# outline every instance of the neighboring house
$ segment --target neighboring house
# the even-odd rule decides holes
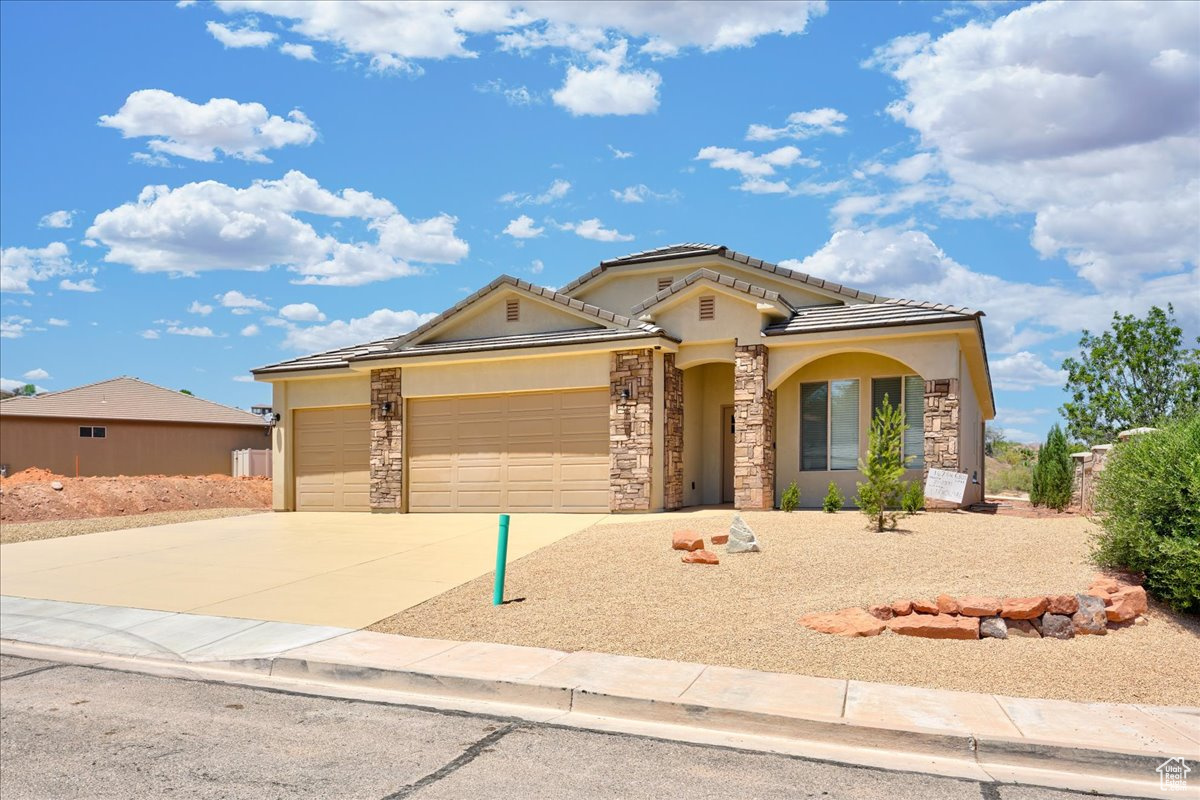
[[[887,395],[901,405],[909,425],[903,450],[914,458],[907,477],[918,480],[929,466],[969,473],[965,504],[983,498],[983,423],[995,415],[979,311],[875,296],[747,257],[721,246],[684,244],[609,260],[555,292],[505,275],[407,335],[290,360],[253,370],[256,379],[273,383],[275,490],[276,510],[369,509],[383,511],[654,511],[730,502],[742,509],[772,508],[792,480],[800,485],[803,506],[819,506],[831,479],[851,498],[873,408]]]
[[[231,474],[231,451],[246,448],[261,449],[268,446],[268,428],[262,417],[128,377],[120,377],[80,387],[31,397],[18,396],[0,401],[0,464],[6,465],[9,474],[33,466],[70,476],[168,474],[173,475]]]

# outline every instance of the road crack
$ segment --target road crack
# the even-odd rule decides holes
[[[381,800],[399,800],[410,797],[416,792],[447,777],[473,761],[490,747],[509,734],[524,726],[517,723],[510,723],[488,734],[471,745],[455,758],[435,771],[413,782],[386,796]]]
[[[62,664],[50,664],[33,668],[20,672],[0,677],[0,681],[7,681],[45,671],[62,667],[68,665]]]

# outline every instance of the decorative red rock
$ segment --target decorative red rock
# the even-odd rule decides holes
[[[688,530],[681,530],[673,532],[672,544],[672,548],[676,550],[682,550],[693,551],[702,549],[704,545],[703,537],[698,533]]]
[[[902,635],[936,639],[955,639],[970,640],[979,639],[980,622],[978,618],[946,615],[911,614],[906,616],[894,618],[886,623],[887,627],[897,634]]]
[[[1004,598],[1001,605],[1000,616],[1010,619],[1021,620],[1033,619],[1041,616],[1047,609],[1049,602],[1045,596],[1032,597]]]
[[[911,614],[913,610],[913,603],[909,600],[896,600],[891,605],[891,609],[893,613],[893,616],[905,616]]]
[[[804,614],[799,620],[800,624],[815,631],[850,637],[865,637],[879,635],[885,627],[884,623],[860,608],[848,608],[837,612]]]
[[[1118,591],[1121,587],[1121,583],[1114,579],[1106,576],[1098,575],[1092,582],[1087,593],[1096,596],[1102,596],[1106,594],[1112,594]]]
[[[868,613],[880,620],[886,620],[891,619],[894,615],[892,606],[885,604],[879,604],[869,606]]]
[[[1058,595],[1047,597],[1048,605],[1046,611],[1052,614],[1068,616],[1075,613],[1078,609],[1078,602],[1075,595]]]
[[[700,549],[685,553],[682,557],[682,562],[690,564],[700,564],[715,565],[719,564],[718,556],[713,552],[703,549]]]
[[[1109,622],[1128,622],[1149,609],[1145,590],[1139,586],[1124,586],[1111,596],[1111,603],[1106,609],[1106,617]]]
[[[710,537],[712,544],[716,545],[725,544],[729,541],[729,533],[719,533],[718,534],[714,534]]]
[[[967,616],[978,617],[995,616],[999,614],[1001,609],[1001,601],[994,597],[966,596],[957,599],[960,606],[960,613]]]
[[[937,596],[936,602],[938,610],[940,614],[957,614],[961,612],[961,607],[958,601],[954,598],[945,594]]]
[[[939,608],[936,603],[925,599],[914,599],[912,602],[912,609],[914,613],[931,614],[935,615],[939,613]]]

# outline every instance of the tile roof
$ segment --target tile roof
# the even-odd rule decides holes
[[[635,328],[624,329],[592,328],[471,339],[408,345],[397,350],[386,350],[355,357],[356,361],[386,358],[448,354],[497,350],[612,341],[653,337],[671,338],[663,334]]]
[[[126,376],[122,376],[71,389],[29,397],[14,397],[0,401],[0,416],[95,419],[259,426],[264,424],[262,418],[251,413]]]
[[[982,316],[982,312],[960,307],[904,300],[885,300],[874,304],[837,305],[808,307],[800,309],[788,320],[767,326],[764,330],[766,336],[896,326],[969,320]]]
[[[790,312],[795,312],[795,308],[782,296],[777,292],[769,290],[712,270],[701,268],[674,282],[668,287],[648,298],[633,308],[632,313],[637,315],[678,293],[700,280],[708,280],[772,303],[780,303]]]

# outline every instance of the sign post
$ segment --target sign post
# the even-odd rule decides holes
[[[494,587],[493,605],[497,606],[503,603],[509,528],[510,518],[508,514],[501,514],[499,518],[499,527]]]

